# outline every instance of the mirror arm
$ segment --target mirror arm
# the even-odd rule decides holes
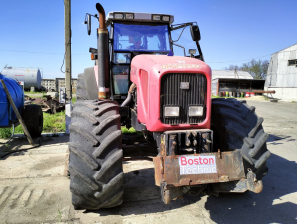
[[[200,56],[202,61],[204,61],[204,59],[202,51],[200,45],[198,41],[196,41],[196,45],[198,49],[199,53]]]
[[[183,48],[184,52],[184,56],[186,57],[186,52],[184,47],[180,45],[176,44],[172,42],[172,44],[177,46],[181,48]]]
[[[94,15],[87,13],[86,12],[84,24],[85,23],[86,25],[87,21],[87,15],[94,16],[92,17],[97,18],[98,21],[99,19],[97,14]]]
[[[191,22],[187,23],[177,24],[171,25],[170,30],[172,31],[183,28],[184,27],[191,26],[195,23],[196,23],[197,26],[197,22],[196,22]]]
[[[184,27],[178,39],[174,41],[171,42],[175,42],[179,41],[180,38],[182,34],[186,27]]]

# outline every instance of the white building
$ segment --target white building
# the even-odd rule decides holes
[[[233,70],[212,70],[212,80],[219,79],[217,78],[234,79],[253,79],[252,75],[245,71],[236,71],[236,72]]]
[[[269,65],[266,79],[265,84],[265,90],[275,90],[275,94],[272,94],[273,97],[284,101],[297,101],[297,43],[291,46],[275,53],[271,55],[271,57]],[[271,96],[270,93],[266,95]]]
[[[264,84],[265,80],[253,79],[252,75],[245,71],[241,71],[227,70],[213,70],[212,73],[212,95],[217,96],[219,96],[219,92],[232,92],[241,93],[252,92],[255,90],[263,90],[264,88]]]

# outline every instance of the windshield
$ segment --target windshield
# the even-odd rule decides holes
[[[174,43],[178,45],[173,45],[173,49],[174,55],[183,56],[189,56],[189,49],[197,49],[196,42],[193,41],[191,35],[190,28],[189,26],[182,29],[178,29],[171,32],[171,36]]]
[[[169,38],[168,25],[158,24],[155,25],[151,24],[143,24],[139,25],[131,24],[124,24],[114,23],[114,50],[120,50],[141,51],[164,52],[169,52],[170,50]]]

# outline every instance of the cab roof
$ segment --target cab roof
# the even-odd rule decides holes
[[[174,22],[174,17],[175,16],[166,14],[150,13],[146,13],[126,12],[122,12],[118,11],[116,12],[111,11],[113,12],[109,12],[106,18],[106,25],[108,26],[114,21],[118,21],[145,22],[151,22],[166,23],[170,25]],[[168,18],[169,16],[169,20],[165,21],[166,16]],[[129,18],[127,18],[127,14],[129,14]],[[161,18],[158,20],[156,20],[156,18]],[[115,15],[119,15],[116,19],[116,16]],[[121,19],[118,17],[122,17]],[[133,16],[130,15],[132,14]],[[164,17],[164,21],[163,19]]]

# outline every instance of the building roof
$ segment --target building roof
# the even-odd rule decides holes
[[[278,51],[272,54],[275,54],[285,50],[294,46],[297,45],[297,43],[296,43],[292,45],[283,49]]]
[[[235,70],[212,70],[212,80],[220,78],[235,79],[253,79],[252,75],[247,72],[243,71],[237,71],[236,75],[234,71]]]

